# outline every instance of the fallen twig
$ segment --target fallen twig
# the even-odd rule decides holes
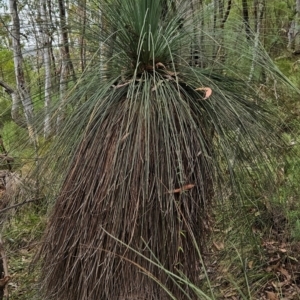
[[[14,160],[14,158],[6,155],[5,153],[5,155],[1,154],[0,155],[0,159],[2,159],[8,162],[13,162]]]
[[[8,168],[9,171],[13,171],[12,170],[11,162],[14,161],[13,157],[11,161],[11,157],[8,157],[8,152],[7,152],[2,139],[2,137],[0,134],[0,148],[4,154],[5,155],[1,155],[3,160],[7,160],[6,161]]]
[[[11,209],[24,205],[28,203],[34,202],[40,200],[44,198],[36,198],[32,199],[26,200],[20,203],[4,208],[5,209],[0,210],[0,214],[1,214]]]
[[[1,279],[0,280],[0,288],[3,292],[2,297],[5,296],[3,297],[8,300],[9,296],[7,284],[11,278],[9,275],[8,270],[8,265],[6,256],[3,244],[2,238],[0,235],[0,257],[2,261],[3,274],[0,274]],[[0,298],[2,299],[4,298]]]

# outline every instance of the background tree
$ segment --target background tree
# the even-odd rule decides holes
[[[300,53],[300,40],[299,35],[300,29],[299,25],[300,11],[300,1],[298,0],[296,0],[294,6],[294,16],[290,24],[290,27],[288,33],[288,49],[293,52],[293,53],[298,54]]]
[[[45,71],[44,97],[45,101],[45,106],[44,129],[44,137],[46,138],[50,136],[51,132],[51,118],[49,110],[51,105],[52,82],[51,77],[52,77],[51,66],[50,46],[51,46],[51,25],[49,18],[47,6],[47,2],[41,0],[38,5],[39,6],[38,13],[39,22],[38,24],[41,37],[41,49],[43,53],[43,64]]]
[[[14,55],[14,63],[16,80],[17,90],[17,94],[13,94],[14,107],[14,111],[18,109],[18,97],[20,97],[23,106],[25,118],[29,132],[29,134],[34,142],[36,140],[36,136],[35,129],[33,126],[33,105],[30,93],[25,78],[23,66],[23,56],[21,47],[20,34],[20,21],[18,12],[17,1],[15,0],[10,0],[9,3],[10,12],[12,17],[12,31],[11,29],[13,51]]]

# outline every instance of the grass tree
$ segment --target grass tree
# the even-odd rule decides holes
[[[274,128],[276,122],[266,101],[261,101],[255,85],[260,81],[260,69],[276,73],[267,56],[255,44],[255,51],[260,57],[253,71],[251,41],[240,29],[238,21],[234,20],[236,27],[231,27],[229,19],[222,31],[222,45],[215,39],[217,28],[212,27],[214,35],[207,24],[211,24],[211,10],[201,14],[206,20],[194,23],[193,16],[198,15],[183,1],[171,2],[165,10],[166,0],[114,0],[101,3],[102,20],[101,35],[97,26],[90,26],[85,33],[87,46],[94,55],[78,83],[67,95],[65,110],[69,115],[50,152],[49,161],[53,169],[53,184],[58,183],[59,188],[41,248],[43,299],[166,299],[172,295],[173,299],[195,299],[194,291],[170,274],[187,278],[194,284],[199,284],[201,269],[198,249],[205,249],[211,222],[212,202],[226,193],[224,184],[229,181],[233,192],[242,193],[236,176],[258,177],[268,175],[272,168],[269,151],[280,144]],[[202,42],[198,59],[201,63],[191,65],[191,47],[196,39]],[[92,9],[98,10],[95,2]],[[211,50],[219,48],[216,54]]]

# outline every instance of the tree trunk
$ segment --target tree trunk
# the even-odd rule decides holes
[[[9,6],[12,19],[12,27],[11,31],[13,51],[14,55],[14,64],[16,81],[17,87],[17,91],[20,96],[21,101],[23,106],[24,112],[25,117],[29,133],[32,140],[36,140],[35,131],[33,125],[33,106],[31,97],[25,79],[23,68],[23,59],[21,47],[20,36],[20,22],[18,13],[17,2],[16,0],[9,0]],[[14,111],[16,111],[18,103],[16,97],[14,100],[15,102]]]
[[[66,9],[64,0],[58,0],[59,7],[60,25],[60,37],[62,45],[60,48],[61,58],[61,65],[60,80],[59,84],[60,88],[60,100],[61,104],[59,110],[57,118],[57,126],[56,131],[58,132],[60,129],[61,123],[64,118],[64,103],[68,86],[68,77],[71,72],[74,80],[74,82],[76,78],[74,68],[71,60],[69,46],[69,39],[67,22],[66,17]]]
[[[295,25],[294,23],[295,28],[294,39],[295,37],[294,50],[294,54],[300,54],[300,21],[300,0],[296,0],[296,10]]]
[[[251,38],[251,29],[250,25],[249,18],[248,4],[247,0],[242,0],[242,8],[243,16],[243,20],[245,27],[246,36],[249,41]]]
[[[249,79],[248,77],[248,82],[251,82],[252,79],[254,74],[255,66],[257,58],[257,55],[260,37],[260,33],[261,25],[263,17],[264,11],[264,3],[261,1],[256,4],[256,25],[255,23],[256,30],[254,38],[254,46],[252,56],[252,64],[250,70]]]
[[[81,0],[81,4],[80,9],[81,25],[82,29],[80,39],[80,55],[81,67],[81,71],[84,72],[86,65],[86,51],[85,40],[86,24],[87,20],[86,9],[86,0]]]
[[[25,127],[26,129],[26,123],[25,121],[20,114],[20,109],[21,103],[19,95],[16,90],[15,90],[9,85],[5,82],[0,80],[0,87],[1,85],[10,96],[11,96],[12,100],[11,116],[13,121],[19,126],[21,127]]]
[[[225,25],[225,24],[228,18],[229,14],[231,10],[232,4],[232,0],[228,0],[227,5],[226,11],[223,14],[221,24],[220,28],[221,27],[223,30]]]
[[[45,0],[40,0],[39,5],[40,5],[39,10],[40,11],[39,26],[41,34],[41,42],[42,46],[41,46],[43,53],[43,59],[45,71],[44,99],[45,112],[44,121],[44,137],[47,138],[51,135],[51,129],[50,112],[49,110],[51,102],[51,90],[52,86],[51,77],[51,61],[49,47],[50,49],[50,41],[49,30],[50,32],[49,24],[49,20]]]
[[[9,281],[11,278],[8,274],[8,268],[7,257],[5,252],[3,243],[1,235],[0,236],[0,298],[1,300],[4,299],[8,300],[9,298],[8,289],[7,285]]]

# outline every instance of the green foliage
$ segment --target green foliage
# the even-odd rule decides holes
[[[8,153],[10,157],[14,158],[14,161],[9,164],[12,166],[13,171],[19,171],[24,172],[24,177],[34,164],[35,158],[34,160],[35,155],[34,154],[35,152],[32,145],[28,144],[28,140],[23,137],[27,137],[27,128],[20,128],[15,122],[11,121],[6,121],[0,131],[5,148]],[[7,169],[7,164],[5,163],[3,168]]]
[[[37,281],[39,273],[37,268],[33,269],[31,265],[34,257],[36,244],[39,242],[44,231],[46,220],[44,213],[37,213],[37,207],[32,204],[28,206],[20,209],[13,214],[10,222],[6,224],[2,237],[6,241],[5,246],[6,253],[9,258],[9,271],[11,276],[13,277],[11,286],[9,288],[10,299],[15,300],[20,299],[24,300],[35,299],[39,299],[38,294],[39,287]]]
[[[13,86],[15,82],[14,66],[13,59],[13,54],[11,50],[0,47],[0,79]]]
[[[300,219],[300,207],[299,203],[298,198],[300,191],[299,186],[300,174],[299,169],[300,165],[299,152],[299,138],[295,137],[295,139],[290,139],[290,148],[286,155],[286,160],[280,171],[280,174],[283,179],[282,180],[280,186],[279,200],[283,208],[284,208],[287,219],[289,222],[289,226],[291,233],[292,238],[296,241],[300,241],[299,221]]]
[[[29,246],[35,241],[37,241],[42,237],[45,226],[45,217],[41,214],[37,214],[34,205],[29,206],[24,209],[22,209],[18,212],[7,226],[5,233],[4,238],[6,238],[9,243],[11,250],[16,250],[25,246]]]
[[[299,61],[294,58],[288,57],[280,57],[276,59],[276,64],[281,71],[292,81],[295,86],[300,87],[300,80],[298,75],[298,71],[300,67],[299,62]],[[288,95],[288,91],[286,91],[287,95],[285,96],[289,97],[291,95]],[[295,104],[294,102],[293,105]]]
[[[11,104],[9,100],[4,98],[0,100],[0,129],[4,126],[5,122],[9,121],[11,119],[10,115],[10,111],[11,105],[9,104]]]

